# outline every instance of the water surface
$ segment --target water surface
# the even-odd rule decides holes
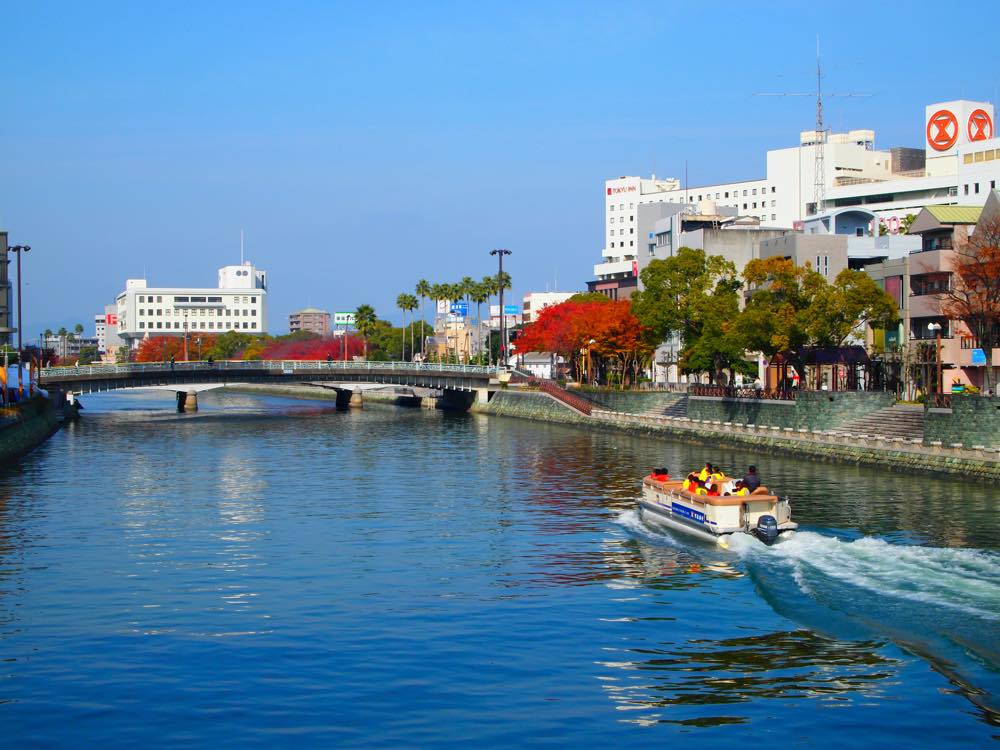
[[[382,407],[338,413],[328,404],[214,392],[202,395],[200,413],[177,416],[165,394],[89,396],[84,417],[0,478],[0,730],[8,746],[385,747],[545,746],[670,743],[684,747],[728,746],[739,739],[821,746],[903,743],[914,747],[979,746],[996,737],[1000,720],[1000,524],[996,490],[986,485],[703,447],[516,420]],[[728,552],[644,527],[634,513],[639,477],[652,466],[695,467],[707,459],[735,473],[754,461],[770,487],[790,495],[803,533],[771,549],[748,540]]]

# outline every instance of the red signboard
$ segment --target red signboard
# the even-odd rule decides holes
[[[975,142],[989,139],[993,137],[993,123],[989,114],[984,109],[976,109],[970,116],[968,121],[967,128],[969,141]]]
[[[929,119],[926,128],[927,141],[932,148],[938,151],[947,151],[955,145],[959,134],[959,128],[957,119],[954,113],[949,110],[937,110]]]
[[[118,321],[118,316],[112,313],[108,313],[105,317],[105,321],[106,325],[117,325]]]

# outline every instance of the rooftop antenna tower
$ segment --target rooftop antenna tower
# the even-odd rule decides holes
[[[241,254],[240,265],[242,266],[244,263],[244,231],[241,227],[240,234],[240,250]]]
[[[825,146],[827,142],[827,131],[824,123],[823,108],[822,73],[820,50],[820,38],[817,34],[816,41],[816,89],[814,93],[794,92],[779,92],[755,93],[754,96],[807,97],[816,97],[816,120],[815,139],[814,190],[815,212],[821,213],[825,199]],[[843,92],[841,93],[827,93],[826,97],[870,97],[869,93]]]

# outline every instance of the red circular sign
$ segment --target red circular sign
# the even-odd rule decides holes
[[[969,117],[967,128],[969,141],[975,142],[989,139],[993,137],[993,123],[989,114],[984,109],[976,109]]]
[[[939,110],[929,118],[926,131],[928,144],[937,151],[945,151],[951,148],[957,141],[959,130],[956,116],[950,110]]]

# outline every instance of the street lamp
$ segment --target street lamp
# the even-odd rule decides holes
[[[23,369],[22,365],[23,359],[22,336],[23,325],[22,314],[22,291],[21,254],[30,251],[31,247],[27,245],[16,245],[8,247],[8,251],[16,254],[17,260],[16,264],[17,272],[17,322],[18,344],[18,381],[19,395],[23,395]]]
[[[936,386],[938,401],[941,401],[942,387],[942,371],[941,348],[941,335],[942,325],[936,322],[932,322],[927,325],[928,330],[936,334],[936,361],[937,371]]]
[[[187,362],[189,358],[188,351],[188,341],[189,319],[189,312],[186,308],[184,311],[184,324],[183,322],[184,330],[183,334],[184,340],[184,361]]]
[[[499,308],[500,306],[500,359],[503,367],[507,367],[507,347],[505,335],[505,316],[503,296],[504,285],[503,276],[503,256],[512,254],[511,250],[499,248],[490,251],[490,256],[497,256],[499,265],[498,272]]]

